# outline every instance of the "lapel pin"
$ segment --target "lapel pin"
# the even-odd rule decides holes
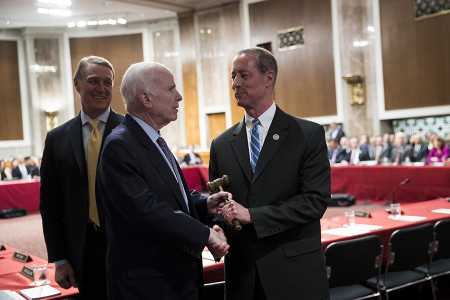
[[[272,139],[276,141],[279,140],[280,136],[277,134],[274,134],[272,137],[274,138]]]

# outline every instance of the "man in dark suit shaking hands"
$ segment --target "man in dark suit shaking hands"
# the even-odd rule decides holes
[[[231,250],[225,259],[226,297],[229,300],[246,299],[253,300],[328,299],[327,280],[321,248],[320,219],[326,209],[326,201],[330,196],[330,179],[324,131],[318,124],[290,116],[274,104],[274,88],[277,76],[277,63],[271,53],[261,48],[241,50],[233,60],[232,79],[232,87],[239,105],[245,109],[245,118],[219,136],[212,142],[210,154],[210,179],[218,178],[225,174],[230,176],[230,185],[228,190],[233,196],[233,200],[222,209],[222,213],[227,221],[238,220],[243,226],[241,231],[226,230]]]
[[[114,74],[114,70],[110,62],[100,57],[90,56],[81,59],[74,77],[74,85],[81,98],[81,111],[79,115],[51,131],[47,134],[41,168],[41,176],[40,207],[49,261],[56,264],[55,279],[62,288],[79,287],[81,299],[106,299],[105,261],[106,245],[101,211],[97,206],[95,183],[97,160],[104,137],[123,120],[123,116],[114,113],[110,108]]]
[[[223,231],[217,226],[210,228],[198,220],[207,221],[207,213],[216,213],[220,204],[231,196],[226,192],[221,192],[206,198],[190,193],[178,164],[160,133],[161,128],[176,120],[181,97],[176,88],[173,76],[167,68],[157,63],[142,62],[130,66],[123,77],[121,92],[126,104],[128,113],[123,123],[114,129],[106,140],[99,165],[97,183],[104,208],[108,243],[107,252],[107,269],[108,295],[110,300],[134,299],[199,300],[202,283],[202,273],[201,252],[207,245],[214,256],[221,257],[227,253],[228,247]]]

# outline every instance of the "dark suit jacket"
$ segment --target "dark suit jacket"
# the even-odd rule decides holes
[[[227,232],[230,245],[230,251],[225,260],[226,300],[253,299],[253,288],[257,272],[268,300],[312,299],[328,299],[328,289],[321,244],[320,219],[326,209],[326,203],[330,195],[330,170],[323,128],[317,124],[292,117],[277,108],[276,112],[259,157],[254,176],[251,171],[246,130],[243,120],[226,131],[212,142],[210,156],[210,179],[214,179],[226,174],[230,176],[230,185],[228,189],[236,201],[249,208],[253,224],[243,226],[242,232]]]
[[[183,184],[189,199],[189,213],[175,178],[159,150],[135,120],[127,114],[124,123],[113,130],[106,140],[97,173],[97,187],[102,201],[106,224],[108,246],[107,255],[107,275],[109,299],[183,299],[191,300],[198,299],[198,294],[202,281],[201,253],[208,240],[209,228],[196,219],[201,215],[206,217],[206,201],[197,195],[194,200],[189,193],[183,178]]]
[[[49,261],[52,262],[63,259],[67,259],[74,269],[77,282],[81,282],[86,229],[89,217],[88,183],[84,150],[83,146],[81,117],[79,115],[49,132],[46,138],[41,167],[40,208]],[[122,121],[124,117],[111,111],[110,115],[105,128],[103,138],[110,133],[112,129]],[[99,214],[101,219],[101,210]]]
[[[22,174],[18,166],[17,165],[14,169],[13,167],[11,174],[13,178],[18,179],[22,179]],[[28,170],[27,171],[28,173]]]

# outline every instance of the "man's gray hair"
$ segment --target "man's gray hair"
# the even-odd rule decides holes
[[[76,71],[75,70],[74,80],[79,80],[85,77],[85,70],[86,70],[89,64],[94,64],[106,67],[110,69],[112,71],[113,75],[113,79],[114,79],[115,73],[114,69],[111,63],[106,59],[102,57],[96,56],[86,56],[81,59],[78,64]]]
[[[238,52],[238,56],[244,54],[251,55],[255,57],[256,59],[257,67],[260,72],[264,74],[265,73],[269,71],[273,72],[274,82],[274,86],[277,78],[278,69],[277,62],[275,58],[271,52],[263,48],[259,47],[253,47],[255,48],[250,48],[241,50]]]
[[[147,92],[151,92],[152,86],[153,81],[159,79],[153,75],[156,70],[164,69],[169,70],[161,64],[153,62],[141,62],[130,65],[123,76],[121,84],[120,91],[126,105],[133,103],[136,99],[137,93],[143,90]]]

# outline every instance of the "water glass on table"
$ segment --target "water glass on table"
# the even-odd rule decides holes
[[[389,209],[390,209],[390,213],[393,218],[397,218],[401,216],[401,208],[400,203],[391,203]]]
[[[349,211],[345,211],[344,216],[345,214],[345,221],[346,219],[345,227],[355,226],[355,211],[353,210],[347,210]]]

